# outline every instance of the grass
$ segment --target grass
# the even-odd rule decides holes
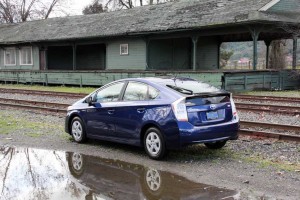
[[[34,90],[49,91],[58,92],[77,93],[81,93],[88,94],[94,91],[97,88],[89,87],[82,87],[84,88],[76,87],[58,86],[50,86],[32,85],[14,84],[0,84],[0,88],[20,89]]]
[[[43,134],[37,133],[26,133],[24,134],[30,137],[37,138],[41,136]]]
[[[50,124],[43,122],[33,122],[28,119],[15,116],[14,117],[7,113],[3,112],[0,111],[0,134],[11,134],[19,130],[20,131],[24,132],[25,135],[32,137],[39,137],[43,133],[45,129],[49,128],[50,129],[64,129],[61,127],[56,127],[58,126],[54,124]],[[31,131],[27,134],[26,131]]]
[[[245,157],[244,155],[243,160],[246,162],[253,162],[258,163],[261,168],[264,168],[273,167],[279,170],[291,171],[300,170],[300,165],[298,164],[291,164],[277,161],[273,161],[262,157],[263,156],[253,156]]]
[[[295,90],[291,91],[254,91],[241,93],[244,94],[248,95],[265,96],[270,96],[287,97],[299,97],[300,99],[300,91],[298,90]]]

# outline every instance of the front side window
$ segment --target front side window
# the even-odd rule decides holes
[[[20,64],[23,65],[31,65],[33,64],[32,59],[32,48],[30,47],[22,47],[20,50]]]
[[[124,82],[119,82],[105,88],[99,91],[96,96],[96,101],[100,103],[107,102],[115,102],[119,100],[120,94],[124,84]]]
[[[147,95],[148,87],[146,84],[135,82],[129,82],[127,86],[126,90],[124,94],[123,100],[126,101],[138,101],[145,100],[147,99]]]
[[[16,65],[16,49],[14,48],[7,48],[6,50],[5,48],[4,62],[6,66],[15,65]]]

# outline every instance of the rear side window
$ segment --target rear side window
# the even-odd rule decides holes
[[[124,85],[124,82],[119,82],[105,88],[99,91],[96,96],[96,101],[100,103],[105,102],[114,102],[119,100],[120,94],[122,89]]]
[[[153,100],[158,98],[159,94],[159,91],[156,89],[150,86],[149,87],[149,100]]]
[[[147,99],[148,85],[142,83],[134,82],[129,82],[125,91],[123,99],[125,101],[138,101],[145,100]]]

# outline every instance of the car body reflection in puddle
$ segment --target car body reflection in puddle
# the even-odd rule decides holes
[[[62,199],[66,200],[71,199],[131,199],[129,200],[139,199],[234,199],[238,198],[238,192],[229,190],[217,188],[212,186],[192,182],[183,177],[167,172],[149,168],[140,165],[119,161],[107,159],[75,153],[58,151],[5,147],[0,148],[0,199]]]

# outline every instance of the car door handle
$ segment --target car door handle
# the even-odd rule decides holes
[[[139,113],[144,113],[145,112],[145,108],[138,108],[137,111]]]
[[[107,111],[109,115],[110,113],[110,115],[114,114],[115,110],[111,109],[113,110],[109,110]]]

